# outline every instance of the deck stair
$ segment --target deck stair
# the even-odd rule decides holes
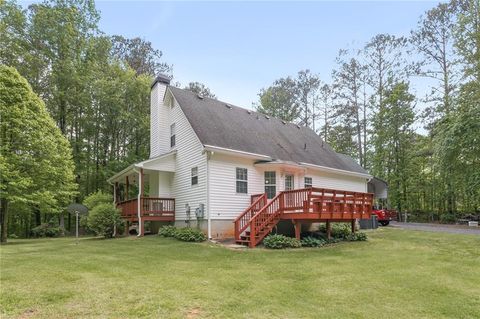
[[[294,220],[306,220],[311,222],[330,221],[350,221],[360,218],[369,218],[372,210],[373,194],[317,188],[307,188],[295,190],[283,191],[268,202],[266,194],[251,195],[251,205],[235,219],[235,239],[237,243],[251,247],[257,246],[273,229],[281,219]]]

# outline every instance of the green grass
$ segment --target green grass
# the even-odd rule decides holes
[[[369,234],[369,241],[338,244],[330,247],[277,251],[261,249],[234,251],[209,243],[195,244],[151,236],[139,239],[127,238],[108,240],[82,239],[77,247],[72,239],[12,240],[10,244],[1,247],[1,318],[71,318],[84,317],[116,318],[139,317],[166,318],[480,318],[480,236],[421,232],[391,229],[381,229]]]

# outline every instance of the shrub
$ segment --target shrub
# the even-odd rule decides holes
[[[324,245],[325,243],[325,241],[324,240],[309,236],[302,239],[301,242],[302,247],[320,247]]]
[[[112,197],[111,195],[103,193],[102,191],[98,191],[98,192],[93,193],[88,196],[84,199],[83,203],[89,210],[93,210],[96,206],[103,204],[109,204],[113,202]]]
[[[174,232],[174,236],[176,239],[188,242],[202,242],[206,240],[207,240],[207,236],[201,231],[200,230],[186,227],[184,228],[180,228],[175,230]]]
[[[9,237],[7,238],[12,239],[17,239],[20,237],[18,236],[14,233],[11,234],[7,236]]]
[[[53,225],[50,223],[44,223],[36,227],[31,230],[31,233],[33,237],[57,237],[64,236],[64,229],[60,227]]]
[[[455,223],[457,219],[455,214],[453,213],[444,213],[440,215],[440,223],[448,224],[453,223]]]
[[[351,233],[351,227],[349,224],[343,223],[332,223],[331,230],[331,235],[333,238],[337,238],[342,239],[347,238]],[[326,233],[326,224],[322,224],[319,229],[321,232]]]
[[[367,234],[362,232],[358,232],[360,233],[350,234],[346,239],[346,240],[351,241],[366,241],[367,239]]]
[[[295,248],[297,248],[301,247],[301,245],[300,241],[294,238],[284,236],[284,235],[275,234],[271,234],[266,237],[263,241],[263,243],[266,248],[273,249]]]
[[[168,226],[164,226],[159,229],[158,235],[164,237],[175,237],[175,233],[177,230],[177,228],[176,227],[171,225],[166,225]]]
[[[88,228],[92,230],[96,235],[105,237],[106,238],[111,238],[114,233],[114,225],[121,225],[122,221],[121,219],[120,212],[111,204],[100,204],[94,207],[90,212],[87,220]]]

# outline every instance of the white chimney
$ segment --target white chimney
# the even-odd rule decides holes
[[[169,143],[169,131],[170,127],[169,118],[169,110],[164,104],[166,90],[170,82],[170,78],[160,73],[155,79],[151,86],[151,96],[150,119],[150,158],[160,155],[169,151],[170,150]]]

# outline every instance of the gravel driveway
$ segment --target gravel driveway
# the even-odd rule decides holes
[[[442,225],[438,224],[416,223],[408,223],[396,222],[394,221],[389,224],[393,227],[397,227],[407,229],[423,231],[440,232],[464,234],[480,235],[480,227],[471,227],[460,225]]]

